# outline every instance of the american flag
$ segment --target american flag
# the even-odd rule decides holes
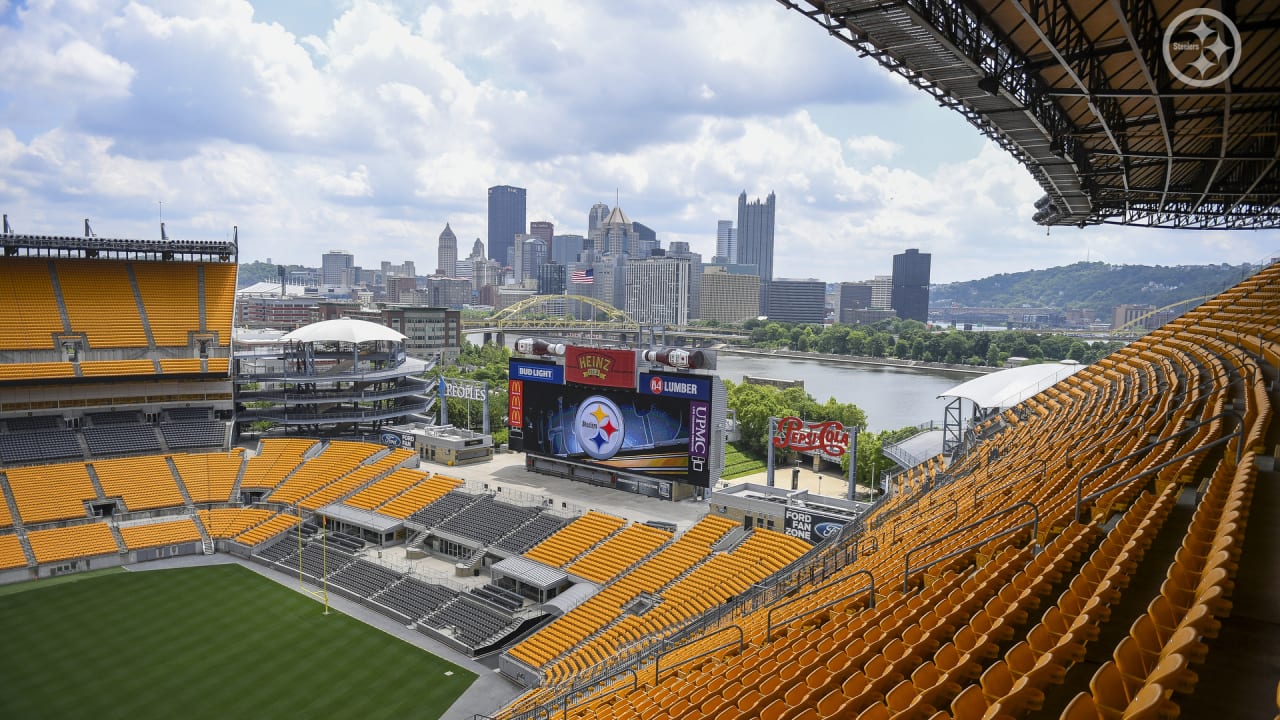
[[[593,269],[589,268],[585,270],[576,270],[571,273],[571,282],[579,284],[594,284],[594,278]]]

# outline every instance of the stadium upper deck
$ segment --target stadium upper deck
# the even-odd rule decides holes
[[[1095,0],[1033,2],[1022,0],[803,0],[778,0],[816,21],[827,31],[959,113],[1026,166],[1047,194],[1036,206],[1035,222],[1051,226],[1107,223],[1196,228],[1256,228],[1280,226],[1280,137],[1276,115],[1280,100],[1280,5],[1271,0],[1247,0],[1221,5],[1169,0],[1126,2]]]
[[[237,258],[235,242],[156,241],[23,235],[9,232],[0,236],[0,299],[6,310],[0,314],[0,353],[5,362],[0,381],[27,381],[43,379],[209,373],[226,375],[229,363]]]

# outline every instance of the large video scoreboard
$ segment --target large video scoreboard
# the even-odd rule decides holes
[[[510,362],[509,387],[510,449],[606,469],[615,472],[709,487],[718,480],[722,468],[724,402],[722,386],[714,376],[671,372],[638,372],[635,350],[568,347],[563,365],[551,361],[514,359]]]

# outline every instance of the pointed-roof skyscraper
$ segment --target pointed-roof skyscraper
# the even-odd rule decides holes
[[[447,222],[446,227],[439,236],[438,253],[438,266],[435,274],[446,277],[455,277],[457,268],[457,238]]]

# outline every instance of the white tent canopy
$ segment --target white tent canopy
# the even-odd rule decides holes
[[[357,343],[373,341],[403,342],[408,337],[386,326],[363,320],[348,318],[340,318],[313,323],[297,329],[285,335],[282,341],[309,342],[338,342]]]
[[[962,398],[970,401],[980,408],[988,409],[997,408],[1002,410],[1013,406],[1055,384],[1086,367],[1073,360],[1020,366],[984,375],[956,386],[938,396],[940,398]]]

